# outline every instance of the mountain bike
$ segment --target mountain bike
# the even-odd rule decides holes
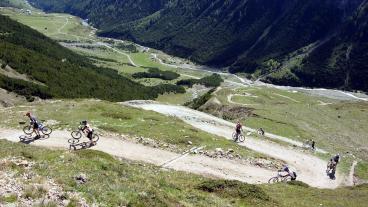
[[[281,171],[279,171],[277,175],[278,176],[273,177],[268,180],[268,183],[272,184],[273,183],[283,182],[287,182],[292,180],[292,178],[289,174],[283,175]]]
[[[83,131],[81,126],[80,128],[79,126],[78,130],[76,130],[72,132],[71,133],[72,139],[69,139],[68,142],[72,144],[74,144],[79,143],[79,142],[83,135],[87,136],[86,135]],[[94,131],[93,132],[91,142],[92,142],[96,143],[99,139],[99,135]]]
[[[39,124],[39,130],[42,134],[46,135],[50,135],[52,132],[53,131],[51,127],[46,126],[42,124]],[[23,129],[23,132],[27,135],[32,135],[34,131],[33,129],[33,125],[31,124],[27,126],[26,125]]]
[[[245,140],[245,138],[242,133],[239,133],[239,134],[236,132],[235,131],[232,135],[233,141],[236,142],[234,141],[244,142]]]

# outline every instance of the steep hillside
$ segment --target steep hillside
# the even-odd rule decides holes
[[[329,69],[319,62],[311,71],[308,62],[316,53],[319,58],[326,57],[319,54],[336,35],[346,38],[352,34],[342,32],[343,26],[357,10],[363,0],[311,0],[307,1],[293,0],[231,0],[227,1],[215,0],[169,0],[156,2],[138,1],[121,1],[103,0],[91,1],[85,0],[75,3],[69,0],[58,1],[54,0],[30,0],[34,5],[49,11],[69,12],[90,19],[92,23],[100,29],[100,35],[133,40],[139,43],[164,50],[172,54],[192,59],[200,63],[219,66],[229,66],[230,72],[244,72],[252,74],[254,78],[261,78],[274,83],[282,84],[315,86],[367,90],[362,84],[353,84],[353,82],[363,82],[359,76],[348,76],[352,80],[346,82],[346,73],[341,68],[334,65]],[[330,84],[317,78],[318,74],[312,71],[317,69],[322,74],[326,76],[333,74],[339,79]],[[289,58],[295,58],[295,54],[299,55],[299,62],[290,64]],[[269,67],[268,60],[275,60],[278,64]],[[304,73],[309,73],[315,81],[310,81]],[[351,55],[349,59],[355,62],[355,56]],[[352,64],[351,67],[359,68],[359,66]],[[295,67],[303,68],[297,71]]]
[[[337,87],[344,86],[344,88],[353,89],[360,89],[368,91],[368,38],[368,2],[366,1],[358,10],[351,19],[346,23],[341,31],[334,37],[312,52],[304,61],[302,67],[293,69],[293,71],[305,85],[312,86],[322,86]]]
[[[6,73],[0,73],[0,87],[29,97],[34,96],[38,96],[42,98],[96,98],[114,101],[121,101],[135,99],[144,99],[155,98],[158,94],[170,90],[176,91],[180,88],[176,86],[169,86],[163,85],[152,88],[143,86],[121,76],[115,71],[110,69],[97,67],[91,64],[88,59],[81,56],[61,46],[52,40],[32,29],[16,22],[7,17],[0,15],[0,70],[12,69],[13,73],[28,77],[26,78],[20,78],[5,75]]]

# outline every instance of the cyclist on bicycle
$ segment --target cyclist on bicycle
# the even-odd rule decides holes
[[[281,172],[286,172],[287,173],[286,177],[288,174],[291,178],[291,180],[295,180],[296,178],[296,173],[295,172],[291,172],[288,166],[288,165],[285,164],[281,170],[278,171]]]
[[[237,142],[238,141],[238,137],[241,133],[243,131],[241,123],[238,121],[235,128],[236,134],[236,139],[233,141]]]
[[[35,116],[34,116],[29,112],[27,112],[26,115],[30,120],[30,126],[32,126],[33,130],[33,131],[36,135],[36,139],[39,138],[40,138],[40,131],[39,133],[40,124]]]
[[[259,135],[264,136],[265,134],[265,132],[263,128],[259,128],[257,132],[258,132]]]
[[[312,138],[311,142],[311,146],[312,150],[315,150],[316,149],[315,146],[316,143]]]
[[[93,135],[93,131],[94,131],[86,120],[85,120],[81,122],[82,128],[81,127],[82,132],[86,133],[87,135],[87,139],[88,137],[91,142],[92,140]]]

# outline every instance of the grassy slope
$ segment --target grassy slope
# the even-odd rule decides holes
[[[301,93],[292,93],[282,90],[267,88],[268,89],[251,87],[244,89],[239,89],[232,91],[225,89],[218,92],[217,97],[223,104],[233,106],[235,104],[228,103],[227,96],[230,94],[238,94],[249,93],[257,97],[234,96],[232,99],[233,102],[252,105],[244,106],[253,109],[254,116],[244,118],[243,123],[247,126],[254,128],[263,128],[268,132],[287,137],[304,142],[307,139],[313,139],[317,141],[317,146],[327,150],[332,153],[339,152],[343,154],[343,159],[339,168],[342,172],[348,173],[352,163],[355,158],[345,152],[349,152],[361,159],[365,160],[356,167],[356,175],[361,179],[368,180],[368,175],[364,172],[367,168],[367,150],[366,152],[367,141],[366,137],[367,131],[365,126],[367,123],[368,104],[361,102],[351,102],[334,100],[322,97],[312,96]],[[331,104],[324,106],[320,105],[320,101]],[[330,155],[320,155],[324,159],[328,159]]]
[[[27,15],[16,9],[7,8],[3,8],[0,12],[38,31],[55,40],[63,42],[74,41],[81,43],[92,43],[104,40],[96,37],[94,35],[90,36],[92,31],[90,27],[82,26],[80,18],[65,14],[58,14],[50,13],[46,14],[35,10],[31,15]],[[91,48],[71,47],[68,48],[84,56],[91,57],[94,64],[100,67],[106,67],[114,69],[124,76],[130,78],[132,73],[147,71],[145,68],[139,67],[133,67],[129,65],[129,62],[126,56],[104,47],[99,46]],[[195,71],[178,69],[165,66],[152,59],[150,53],[158,51],[151,50],[148,52],[130,53],[128,51],[119,50],[122,52],[129,54],[135,63],[141,66],[148,67],[155,67],[164,70],[169,70],[175,72],[192,76],[203,77],[210,73]],[[190,91],[184,94],[176,94],[172,93],[160,95],[157,100],[175,104],[183,104],[192,100],[192,93]],[[163,83],[174,83],[175,81],[168,82],[157,79],[139,79],[141,80],[134,80],[146,86],[152,86]],[[167,57],[160,54],[159,57],[165,60]],[[186,76],[181,76],[178,80],[189,78]],[[60,30],[59,32],[59,27],[64,27]]]
[[[349,151],[367,160],[368,158],[363,146],[367,146],[366,138],[367,130],[364,126],[368,125],[366,117],[368,112],[368,104],[361,102],[352,102],[338,101],[320,97],[312,96],[301,93],[293,93],[281,90],[266,88],[246,88],[235,91],[223,90],[217,93],[219,98],[223,104],[229,104],[227,101],[227,95],[232,94],[238,94],[249,93],[258,97],[233,96],[232,101],[237,103],[250,104],[255,104],[247,106],[254,109],[254,114],[258,115],[244,119],[245,125],[255,128],[261,127],[270,132],[302,141],[312,138],[317,141],[317,146],[333,151],[337,151],[344,152]],[[319,101],[326,103],[332,103],[329,105],[321,106]]]
[[[39,119],[48,120],[55,120],[60,123],[53,128],[75,129],[81,120],[89,120],[94,127],[108,131],[129,135],[133,137],[140,136],[153,139],[178,146],[182,151],[192,147],[188,145],[188,141],[192,141],[194,146],[206,146],[207,151],[220,147],[226,150],[230,148],[235,150],[235,152],[247,157],[264,157],[259,154],[237,145],[230,141],[218,136],[212,135],[196,129],[178,119],[162,115],[155,112],[146,111],[123,106],[117,103],[113,103],[94,100],[86,100],[66,101],[61,101],[47,102],[36,104],[19,106],[6,110],[0,111],[1,116],[4,117],[0,122],[0,126],[7,127],[19,128],[23,127],[17,123],[25,119],[24,114],[25,111],[33,111]]]
[[[153,98],[157,96],[156,91],[133,82],[117,74],[114,70],[103,68],[98,68],[89,63],[87,59],[67,49],[62,47],[55,42],[40,33],[5,16],[0,16],[1,25],[0,30],[3,35],[0,36],[1,40],[0,47],[0,60],[11,67],[19,73],[26,74],[30,77],[47,85],[47,88],[43,87],[37,91],[31,92],[37,87],[22,82],[3,77],[0,86],[23,95],[30,95],[44,97],[61,97],[66,98],[89,97],[112,100],[122,100],[142,98]]]
[[[293,185],[282,184],[278,185],[265,185],[257,186],[219,180],[213,180],[186,173],[162,170],[157,167],[123,160],[119,161],[108,155],[97,151],[89,150],[75,152],[55,151],[0,140],[0,158],[19,156],[37,162],[33,169],[39,175],[52,178],[67,191],[76,191],[81,193],[90,204],[95,203],[101,206],[116,206],[120,205],[135,206],[286,206],[297,206],[306,207],[323,205],[324,206],[342,206],[347,207],[352,206],[356,207],[363,206],[367,203],[368,186],[360,186],[353,188],[345,188],[334,190],[320,190]],[[77,185],[73,177],[84,172],[88,178],[88,182],[82,185]],[[23,168],[13,167],[13,171],[22,174]],[[5,198],[0,200],[4,203]]]

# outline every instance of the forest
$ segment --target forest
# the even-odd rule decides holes
[[[37,96],[43,98],[95,98],[113,101],[122,101],[136,99],[153,99],[161,93],[170,92],[184,92],[175,85],[165,85],[153,87],[146,87],[120,75],[115,70],[95,66],[88,58],[77,54],[63,47],[54,41],[26,26],[16,22],[7,17],[0,15],[0,59],[2,67],[8,66],[21,74],[26,74],[29,78],[38,81],[44,85],[40,86],[33,83],[3,76],[0,77],[0,87],[20,94],[26,96]]]

